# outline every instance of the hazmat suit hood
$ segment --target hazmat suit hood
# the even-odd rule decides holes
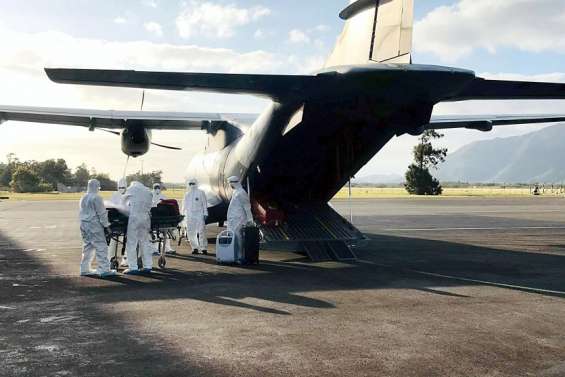
[[[242,187],[240,180],[241,179],[237,176],[232,176],[228,178],[228,181],[230,185],[233,189],[237,189]]]
[[[187,187],[186,185],[187,191],[191,191],[192,189],[197,188],[198,184],[198,181],[195,179],[190,179],[187,183]]]
[[[132,188],[137,187],[135,188],[146,187],[143,184],[137,181],[132,181],[130,184],[129,188]]]
[[[100,183],[99,181],[95,179],[92,179],[88,181],[87,188],[87,194],[98,194],[100,190]]]
[[[120,178],[117,184],[117,188],[119,192],[123,194],[126,191],[127,187],[127,182],[126,178]]]

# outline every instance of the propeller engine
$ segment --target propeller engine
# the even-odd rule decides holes
[[[122,130],[121,135],[121,148],[123,152],[127,155],[135,158],[143,155],[147,153],[150,147],[151,141],[151,131],[146,129],[142,127],[129,127]]]
[[[146,129],[139,125],[131,124],[129,120],[130,124],[120,132],[106,129],[99,129],[101,130],[121,137],[121,151],[128,156],[136,158],[145,154],[148,152],[151,145],[172,150],[182,150],[182,148],[174,147],[152,142],[151,140],[152,136],[151,130]]]

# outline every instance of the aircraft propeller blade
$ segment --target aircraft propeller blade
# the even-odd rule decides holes
[[[170,146],[165,145],[153,142],[151,142],[151,145],[157,146],[163,148],[174,150],[182,150],[182,148]],[[99,128],[99,130],[116,135],[120,136],[122,134],[119,132],[106,129]]]
[[[122,134],[119,132],[106,129],[99,128],[99,130],[109,133],[120,136]]]
[[[182,150],[182,148],[170,146],[160,144],[152,142],[151,143],[151,144],[156,146],[168,149],[175,150]]]

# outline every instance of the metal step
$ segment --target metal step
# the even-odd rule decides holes
[[[334,259],[332,257],[329,253],[328,245],[324,242],[311,241],[309,242],[303,242],[302,244],[306,253],[307,253],[310,259],[314,262],[330,261]]]
[[[363,239],[362,233],[335,211],[327,204],[313,206],[297,207],[287,212],[287,221],[279,225],[264,225],[260,227],[266,242],[293,241],[305,242],[308,241],[347,241]]]
[[[333,256],[335,260],[342,261],[352,261],[357,259],[356,255],[353,252],[349,246],[343,241],[331,241],[326,243],[328,248],[330,252]]]

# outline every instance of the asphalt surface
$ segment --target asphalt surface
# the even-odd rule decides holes
[[[308,263],[300,254],[268,250],[262,253],[262,262],[258,267],[244,268],[215,265],[213,257],[191,256],[185,243],[179,250],[180,255],[168,259],[168,269],[146,277],[118,277],[108,280],[79,277],[80,241],[76,202],[0,202],[0,375],[25,376],[313,376],[565,376],[565,199],[551,198],[493,199],[461,199],[447,198],[436,200],[355,200],[352,204],[354,222],[370,239],[355,250],[360,260],[355,263]],[[334,206],[348,218],[350,210],[346,201],[334,202]],[[217,229],[210,227],[211,238]]]

